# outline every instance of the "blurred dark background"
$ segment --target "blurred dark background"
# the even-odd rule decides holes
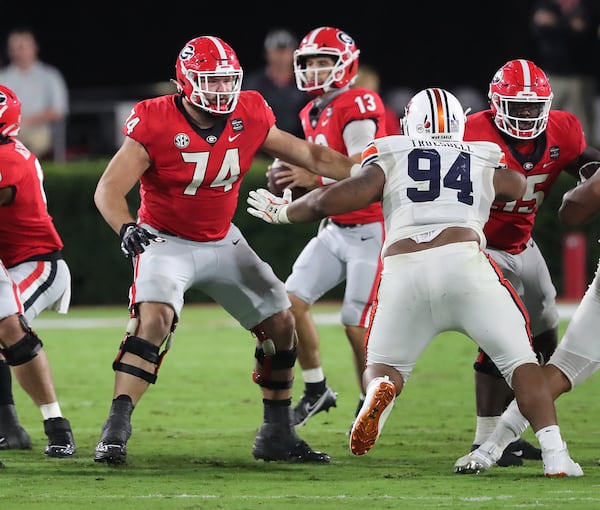
[[[268,30],[274,27],[286,27],[301,37],[317,26],[331,25],[341,28],[354,37],[361,51],[361,62],[369,63],[380,72],[382,95],[399,88],[415,91],[428,86],[439,86],[451,89],[467,85],[485,97],[492,74],[507,60],[520,57],[533,58],[528,26],[533,0],[506,0],[499,9],[474,9],[471,2],[402,2],[393,8],[382,2],[378,8],[368,3],[357,11],[340,2],[302,9],[302,4],[286,6],[264,2],[247,3],[242,9],[220,2],[161,2],[157,6],[144,2],[64,2],[22,3],[3,6],[0,30],[0,64],[6,65],[5,41],[8,31],[16,25],[27,25],[36,32],[39,42],[41,59],[58,67],[63,73],[70,91],[71,114],[68,120],[67,141],[69,158],[103,155],[113,151],[116,137],[120,140],[120,124],[127,114],[133,101],[170,91],[169,80],[174,77],[174,64],[178,52],[189,39],[201,35],[218,35],[234,48],[246,73],[263,65],[263,41]]]
[[[496,69],[508,59],[531,56],[528,26],[533,0],[505,0],[499,8],[473,9],[472,2],[400,2],[396,7],[381,2],[379,7],[369,4],[356,11],[341,2],[311,8],[311,12],[301,12],[301,4],[283,9],[281,4],[272,6],[267,2],[254,2],[242,9],[235,9],[231,3],[211,2],[173,2],[151,7],[150,3],[133,1],[77,2],[41,2],[35,8],[28,2],[4,6],[0,41],[3,46],[9,29],[16,24],[28,24],[38,33],[42,59],[60,67],[72,89],[112,87],[124,88],[168,80],[172,77],[175,57],[186,41],[200,35],[217,35],[232,45],[246,71],[262,65],[262,45],[265,34],[270,28],[278,26],[289,28],[299,36],[320,25],[334,25],[352,34],[361,50],[361,58],[378,68],[387,86],[406,85],[418,88],[434,85],[450,87],[464,83],[485,87]]]

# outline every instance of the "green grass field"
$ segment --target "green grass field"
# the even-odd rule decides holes
[[[257,461],[250,455],[255,433],[262,420],[260,389],[252,383],[254,339],[217,306],[189,306],[184,309],[172,348],[165,359],[156,385],[150,388],[134,412],[126,466],[116,467],[93,463],[93,451],[112,398],[113,374],[111,366],[127,320],[126,308],[72,308],[67,318],[45,311],[34,324],[50,356],[62,410],[72,423],[78,450],[75,459],[48,459],[42,454],[45,441],[40,413],[15,382],[15,397],[20,418],[32,437],[34,446],[32,451],[2,451],[0,456],[7,468],[0,470],[0,509],[107,509],[329,509],[493,509],[504,508],[600,509],[600,467],[595,462],[600,456],[598,381],[596,376],[557,402],[562,431],[574,458],[581,464],[586,475],[582,478],[546,479],[540,462],[529,461],[519,468],[497,468],[477,476],[456,476],[452,471],[454,460],[465,453],[471,443],[475,424],[472,365],[476,346],[463,335],[447,333],[436,338],[419,363],[393,411],[378,442],[368,455],[355,458],[348,449],[348,435],[358,397],[350,351],[340,325],[321,323],[322,353],[329,384],[338,392],[338,407],[314,417],[298,432],[312,447],[328,452],[334,460],[328,465],[292,465]],[[336,303],[314,307],[318,317],[339,311]],[[298,370],[294,393],[296,399],[301,395],[303,384]],[[536,442],[530,429],[525,437]]]

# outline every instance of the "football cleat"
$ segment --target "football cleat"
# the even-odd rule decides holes
[[[470,452],[456,461],[454,467],[454,473],[459,474],[478,474],[491,468],[494,464],[493,458],[486,452],[479,448]]]
[[[45,448],[44,452],[48,457],[61,458],[74,456],[76,452],[76,448],[70,424],[68,420],[63,417],[57,417],[44,420],[44,429],[48,439],[48,443]]]
[[[379,378],[378,384],[371,383],[367,391],[363,405],[354,422],[350,434],[350,450],[355,455],[364,455],[374,446],[389,415],[393,407],[396,395],[396,388],[386,375],[386,377]]]
[[[131,435],[132,431],[130,421],[130,417],[134,407],[130,399],[114,399],[108,418],[104,423],[99,442],[97,444],[94,455],[94,462],[104,462],[115,465],[123,464],[125,462],[127,453],[126,444]]]
[[[11,449],[32,449],[31,439],[25,429],[20,425],[14,404],[9,404],[5,405],[0,405],[0,450]]]
[[[505,449],[501,457],[497,462],[497,465],[501,467],[518,466],[523,465],[523,459],[528,460],[542,460],[542,451],[523,439],[520,439],[509,444]]]
[[[322,411],[329,411],[329,408],[336,407],[337,393],[332,390],[329,386],[326,386],[325,392],[315,396],[304,393],[293,410],[293,421],[295,426],[301,426],[305,425],[309,418]]]
[[[259,429],[256,436],[252,451],[253,456],[258,460],[271,461],[281,461],[293,463],[329,463],[331,459],[328,454],[321,452],[315,451],[304,441],[298,437],[292,425],[285,424],[263,423]]]
[[[542,453],[542,457],[544,468],[544,473],[546,477],[579,477],[584,475],[583,471],[580,465],[574,461],[570,456],[565,443],[563,443],[563,448],[559,450],[550,450]]]
[[[541,450],[523,439],[518,439],[507,446],[496,463],[499,467],[522,466],[523,464],[523,460],[542,460]],[[480,445],[473,444],[471,447],[471,451],[477,449]]]
[[[32,447],[31,438],[22,426],[18,425],[0,430],[0,450],[15,449],[31,449]]]

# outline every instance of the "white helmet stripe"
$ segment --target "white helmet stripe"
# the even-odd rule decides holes
[[[222,45],[220,40],[212,36],[207,36],[207,39],[210,39],[216,47],[219,53],[220,61],[227,60],[227,54],[223,46]]]
[[[519,59],[518,61],[521,66],[523,75],[523,84],[524,92],[531,92],[532,81],[531,76],[529,65],[527,61],[523,59]]]
[[[309,38],[306,43],[307,44],[315,44],[315,42],[314,42],[318,35],[324,28],[325,27],[320,27],[320,28],[313,30],[310,35],[309,33]]]

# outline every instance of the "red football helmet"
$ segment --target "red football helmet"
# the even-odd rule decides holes
[[[341,30],[331,27],[320,27],[309,32],[302,40],[294,53],[294,66],[297,88],[303,91],[307,91],[314,96],[320,95],[333,89],[342,88],[353,83],[356,77],[358,66],[358,57],[360,52],[351,36]],[[306,59],[310,56],[329,56],[334,58],[335,62],[332,67],[317,69],[320,71],[329,70],[330,74],[322,83],[317,81],[316,69],[306,70]]]
[[[491,81],[488,96],[496,125],[502,131],[515,138],[522,139],[534,139],[546,129],[550,111],[553,94],[547,78],[544,72],[532,62],[524,59],[510,60],[498,70]]]
[[[218,37],[210,36],[201,36],[188,41],[177,57],[176,68],[177,86],[179,91],[194,105],[212,114],[221,115],[229,114],[234,110],[238,100],[242,84],[243,71],[236,55],[232,48]],[[229,87],[227,83],[215,83],[224,79],[231,82]]]
[[[13,91],[4,85],[0,85],[0,135],[6,137],[18,135],[20,129],[21,113],[21,104],[19,99]]]

